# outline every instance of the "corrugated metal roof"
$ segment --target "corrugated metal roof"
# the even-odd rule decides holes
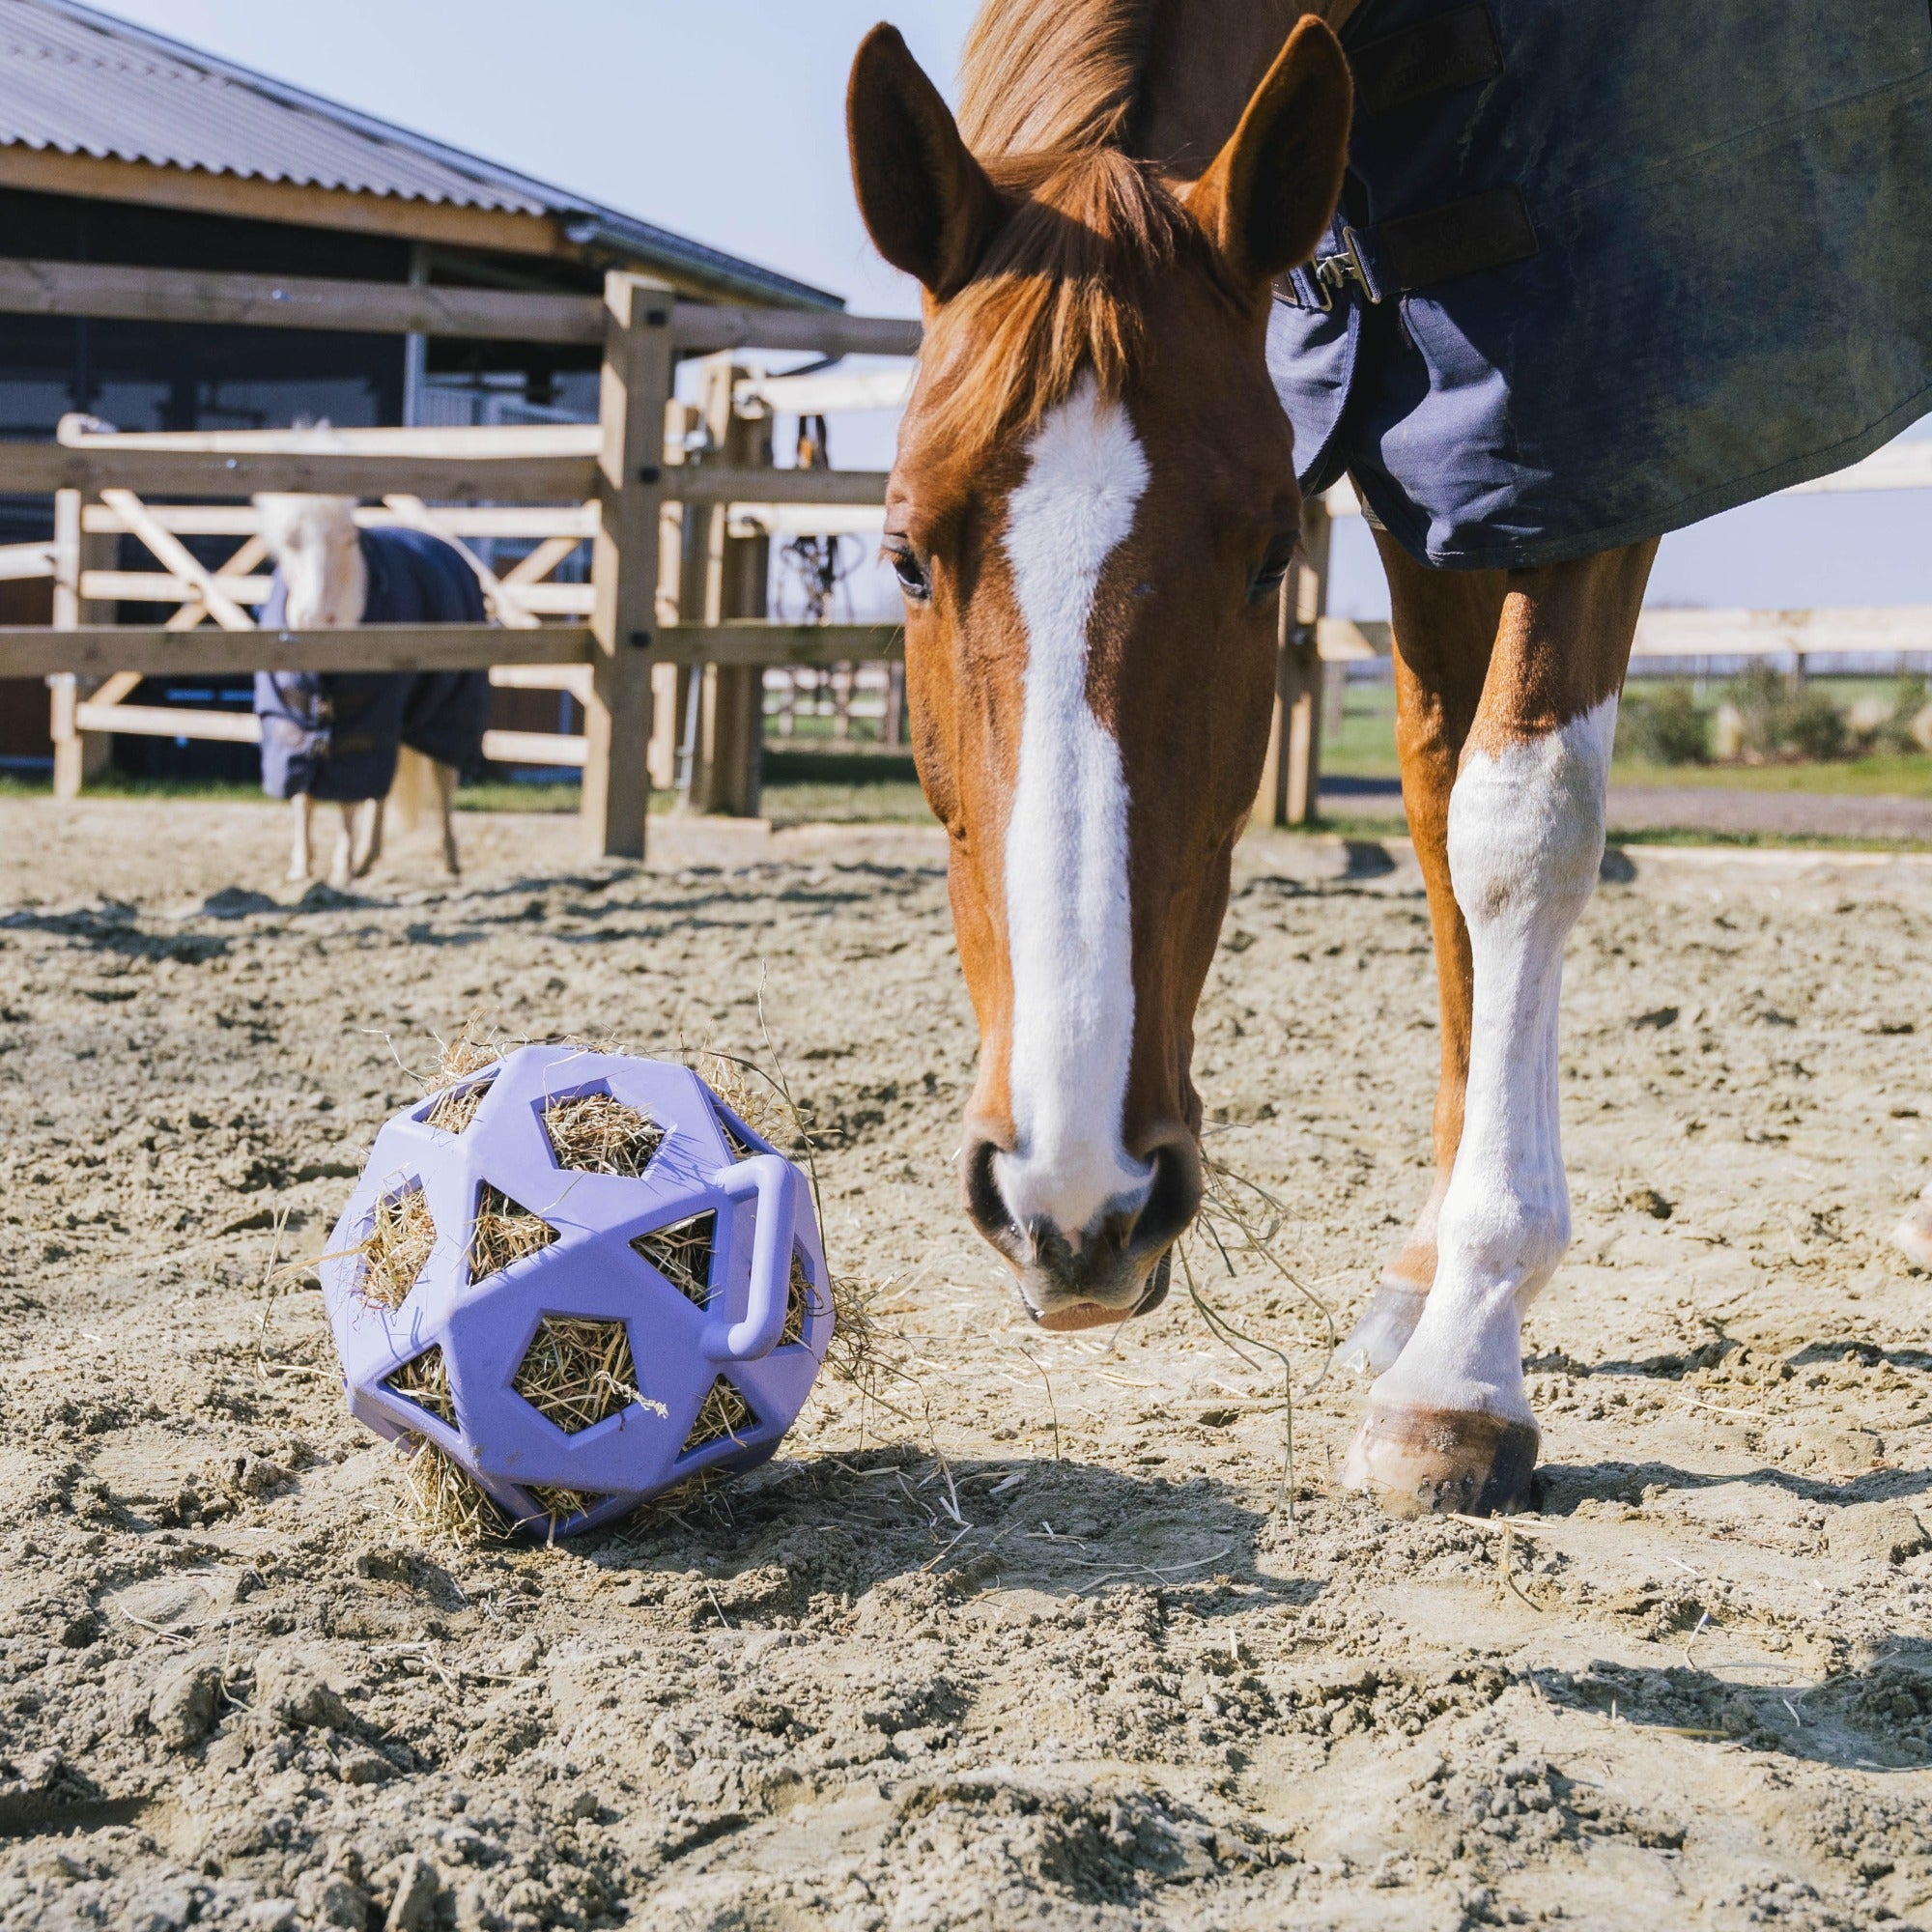
[[[637,265],[677,270],[727,294],[793,306],[843,306],[837,297],[408,130],[220,60],[68,0],[0,0],[0,143],[390,198],[555,217],[573,240]]]

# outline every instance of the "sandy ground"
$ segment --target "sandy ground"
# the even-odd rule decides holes
[[[1278,1506],[1284,1419],[1278,1372],[1235,1358],[1181,1297],[1117,1340],[1031,1333],[954,1207],[949,1159],[974,1050],[932,836],[668,830],[648,871],[582,867],[566,822],[465,820],[471,870],[454,889],[397,864],[354,901],[275,888],[281,817],[247,807],[5,804],[0,823],[0,1927],[589,1926],[754,1932],[892,1928],[1932,1925],[1932,1291],[1882,1239],[1932,1163],[1925,1061],[1932,863],[1645,851],[1601,891],[1572,945],[1562,1074],[1577,1237],[1525,1337],[1547,1453],[1541,1513],[1516,1526],[1394,1521],[1328,1487],[1362,1394],[1338,1377],[1317,1390],[1323,1323],[1293,1292],[1191,1250],[1214,1302],[1295,1364],[1294,1519]],[[882,1303],[918,1378],[896,1417],[826,1379],[780,1461],[682,1519],[555,1549],[452,1548],[403,1518],[392,1454],[347,1420],[315,1292],[263,1292],[275,1213],[298,1252],[318,1250],[373,1132],[445,1031],[486,1007],[512,1029],[756,1047],[760,976],[774,1031],[822,1131],[834,1261],[894,1281]],[[1245,848],[1198,1053],[1215,1151],[1289,1204],[1281,1250],[1345,1322],[1424,1191],[1435,1012],[1420,891],[1402,848],[1281,839]]]

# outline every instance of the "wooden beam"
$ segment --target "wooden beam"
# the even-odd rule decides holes
[[[654,627],[666,421],[674,376],[670,292],[643,278],[612,271],[605,280],[606,336],[600,384],[601,451],[595,474],[600,525],[593,542],[592,580],[595,595],[588,634],[593,684],[584,707],[586,753],[581,809],[583,842],[594,857],[643,858],[651,786],[647,761],[653,701],[650,648]]]
[[[84,700],[75,706],[76,728],[86,732],[197,739],[238,743],[260,743],[260,722],[252,712],[235,712],[176,706],[138,706]]]
[[[757,813],[761,781],[763,706],[762,674],[755,667],[710,664],[687,698],[695,714],[688,767],[681,777],[685,804],[694,812],[751,818]],[[714,499],[707,508],[687,504],[692,540],[683,561],[697,567],[681,613],[710,625],[766,617],[771,548],[765,534],[732,537],[727,501]],[[768,412],[746,412],[737,406],[737,383],[748,372],[728,350],[704,359],[698,403],[706,433],[704,452],[697,467],[677,473],[701,477],[715,451],[717,468],[768,473],[774,465],[773,421]]]
[[[583,767],[587,761],[586,738],[574,734],[512,730],[489,730],[484,733],[482,748],[484,757],[495,762]]]
[[[333,330],[447,338],[590,344],[601,341],[603,302],[593,296],[424,286],[319,277],[276,276],[28,260],[0,262],[0,312]],[[678,300],[670,288],[655,283],[678,350],[704,352],[745,348],[838,355],[916,355],[923,332],[918,320],[855,316],[837,311],[766,308]],[[0,185],[7,185],[21,150],[0,147]],[[367,197],[321,195],[339,210]],[[209,183],[245,189],[247,185],[223,177],[205,177]],[[109,163],[132,184],[142,171]],[[257,184],[278,196],[292,192],[285,185]],[[464,211],[440,210],[431,220],[463,215]],[[548,217],[512,217],[549,227]],[[428,207],[383,200],[387,208]],[[188,171],[156,171],[186,180]]]
[[[42,150],[14,144],[0,147],[0,186],[171,208],[521,254],[574,259],[579,253],[549,214],[465,207],[395,196],[357,193],[296,184]]]
[[[1253,815],[1258,824],[1302,826],[1318,814],[1322,682],[1319,647],[1320,626],[1324,607],[1332,523],[1321,501],[1305,503],[1302,552],[1284,583],[1281,595],[1276,694],[1268,746]]]
[[[1391,625],[1385,621],[1341,619],[1324,616],[1317,620],[1316,631],[1318,653],[1323,663],[1358,662],[1389,657],[1393,650]]]
[[[860,354],[913,355],[919,353],[923,330],[919,321],[848,315],[841,312],[766,309],[679,301],[674,306],[673,340],[679,350],[709,352],[746,348],[834,355]]]
[[[258,629],[244,634],[209,630],[174,631],[158,626],[82,625],[65,630],[43,627],[0,627],[0,677],[31,677],[64,673],[107,676],[117,671],[137,670],[146,675],[210,675],[283,669],[352,670],[488,668],[509,656],[526,663],[582,664],[590,657],[590,632],[582,625],[554,625],[511,633],[493,625],[418,625],[397,624],[306,630]]]
[[[652,654],[658,662],[683,666],[697,665],[772,667],[817,666],[895,658],[902,654],[904,634],[902,625],[790,625],[760,620],[711,625],[680,624],[659,630]]]
[[[590,687],[591,671],[588,663],[558,666],[493,666],[490,670],[490,682],[495,688],[566,692],[582,703],[587,701]]]
[[[185,603],[197,597],[196,587],[188,579],[173,573],[150,570],[98,570],[83,572],[79,589],[84,598],[116,602]],[[258,605],[267,600],[272,580],[265,575],[233,575],[225,568],[213,577],[219,591],[240,604]]]
[[[432,500],[469,501],[515,498],[580,502],[591,490],[596,469],[594,458],[567,456],[533,456],[501,458],[385,456],[327,452],[225,456],[167,451],[0,442],[0,494],[45,495],[61,489],[95,491],[119,485],[145,498],[160,496],[247,497],[262,491],[374,497],[406,492]]]
[[[0,546],[0,581],[14,581],[50,577],[55,574],[54,547],[49,541]]]
[[[698,464],[667,471],[666,495],[688,503],[805,503],[818,505],[879,505],[885,500],[890,472],[832,469],[754,469]]]
[[[156,526],[136,495],[128,490],[109,489],[101,492],[103,501],[117,513],[162,565],[175,575],[185,579],[197,594],[198,599],[223,629],[240,632],[252,631],[256,626],[245,611],[220,589],[214,579],[174,535]]]
[[[465,536],[511,539],[587,541],[596,531],[595,504],[571,506],[440,506],[438,519],[447,527]],[[259,531],[260,516],[253,506],[162,505],[148,504],[149,512],[161,526],[179,535],[251,536]],[[103,505],[91,503],[82,508],[83,532],[117,534],[126,528],[122,520]],[[354,514],[358,528],[396,527],[401,520],[384,507],[359,507]]]
[[[1753,655],[1932,653],[1932,605],[1778,611],[1715,610],[1645,611],[1639,617],[1632,653],[1634,658]]]
[[[300,277],[276,277],[218,271],[159,270],[113,265],[0,260],[0,312],[177,323],[184,322],[526,342],[593,343],[601,337],[601,302],[593,296],[444,288]]]
[[[60,417],[54,439],[60,447],[118,455],[129,452],[209,456],[345,455],[406,458],[452,458],[486,461],[537,457],[596,458],[600,443],[595,424],[335,427],[126,432],[105,428],[84,413],[71,412]]]

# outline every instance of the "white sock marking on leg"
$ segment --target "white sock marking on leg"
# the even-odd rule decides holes
[[[1569,1240],[1569,1199],[1560,1143],[1557,1072],[1558,1012],[1563,947],[1596,882],[1604,842],[1607,774],[1617,705],[1613,697],[1545,737],[1466,760],[1451,793],[1448,841],[1452,882],[1469,930],[1474,967],[1471,1054],[1463,1136],[1437,1228],[1438,1268],[1421,1319],[1399,1361],[1376,1385],[1380,1402],[1528,1417],[1520,1366],[1520,1315],[1551,1275]]]
[[[1102,568],[1129,532],[1150,471],[1126,412],[1099,396],[1091,378],[1045,418],[1035,438],[1028,475],[1009,499],[1005,547],[1029,644],[1018,770],[1005,842],[1006,911],[1013,993],[1009,1083],[1017,1148],[995,1157],[994,1174],[1009,1209],[1022,1227],[1042,1216],[1075,1237],[1112,1199],[1145,1193],[1151,1170],[1126,1155],[1120,1139],[1132,1045],[1134,1005],[1127,849],[1127,800],[1119,745],[1095,718],[1088,700],[1089,627]]]

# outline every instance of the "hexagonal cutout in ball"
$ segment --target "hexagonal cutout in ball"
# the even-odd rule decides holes
[[[699,1309],[708,1306],[712,1293],[711,1274],[717,1216],[709,1210],[632,1239],[630,1245],[637,1254],[658,1270],[677,1291]]]
[[[427,1265],[437,1243],[437,1228],[421,1181],[412,1181],[375,1201],[365,1235],[355,1250],[358,1265],[356,1290],[364,1302],[389,1311],[401,1307]]]
[[[664,1129],[638,1108],[630,1106],[601,1087],[552,1099],[543,1109],[543,1126],[559,1169],[640,1179],[666,1138]]]
[[[567,1434],[576,1434],[616,1416],[639,1398],[627,1327],[621,1321],[546,1317],[540,1323],[511,1383],[516,1392]]]
[[[484,1095],[453,1119],[423,1100],[385,1122],[319,1266],[353,1411],[380,1435],[428,1438],[440,1459],[486,1496],[501,1520],[538,1537],[592,1530],[699,1469],[732,1471],[771,1455],[809,1394],[832,1333],[824,1259],[807,1178],[684,1065],[539,1042],[465,1076]],[[368,1249],[380,1227],[376,1272]]]

